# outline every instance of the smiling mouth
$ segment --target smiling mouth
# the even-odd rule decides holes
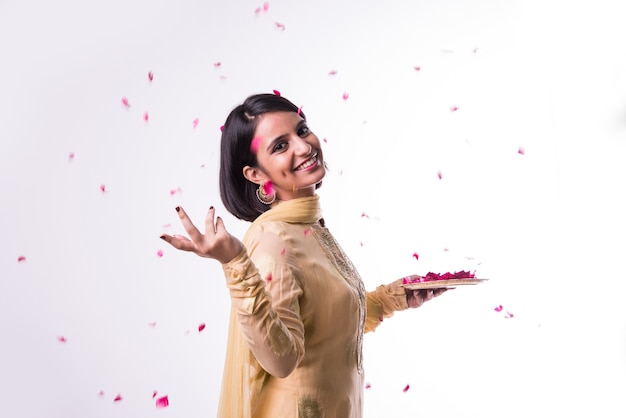
[[[315,153],[307,160],[298,166],[296,167],[294,171],[299,171],[307,169],[316,164],[318,160],[317,155],[317,153]]]

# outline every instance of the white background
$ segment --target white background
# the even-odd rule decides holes
[[[214,204],[230,230],[241,237],[248,225],[227,214],[219,199],[217,181],[220,128],[228,112],[250,94],[277,90],[302,108],[315,132],[323,139],[330,171],[320,192],[327,222],[360,271],[369,289],[408,274],[470,269],[489,283],[451,291],[420,309],[397,314],[366,338],[366,417],[429,417],[624,416],[626,384],[625,246],[626,114],[626,31],[620,1],[330,1],[270,1],[268,10],[255,13],[262,1],[0,1],[0,416],[50,418],[85,417],[207,417],[216,415],[230,303],[219,264],[173,250],[158,238],[162,232],[183,233],[173,208],[180,203],[200,225],[209,206]],[[152,394],[169,395],[170,407],[157,410]]]

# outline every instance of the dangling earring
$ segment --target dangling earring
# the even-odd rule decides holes
[[[256,195],[259,201],[263,204],[267,205],[271,205],[276,199],[276,192],[272,193],[273,189],[273,186],[270,180],[267,183],[259,185],[259,186],[256,190]],[[267,199],[271,193],[271,199],[267,200]]]

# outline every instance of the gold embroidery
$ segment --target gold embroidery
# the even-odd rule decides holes
[[[328,258],[335,266],[339,272],[350,286],[354,293],[358,301],[359,315],[359,328],[357,331],[357,338],[356,345],[352,351],[352,358],[356,358],[358,372],[361,374],[363,370],[362,359],[362,353],[363,337],[366,315],[366,293],[364,285],[361,278],[356,269],[329,231],[328,229],[317,224],[310,226],[314,236],[326,254]]]
[[[306,397],[299,400],[298,405],[298,418],[323,418],[323,415],[320,403],[316,400],[310,397]]]
[[[292,345],[287,333],[283,329],[277,322],[273,322],[269,331],[269,336],[270,343],[272,350],[277,356],[282,357],[287,354],[290,350]]]

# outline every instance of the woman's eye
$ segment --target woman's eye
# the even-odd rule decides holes
[[[286,142],[280,142],[275,145],[273,149],[274,152],[281,151],[286,148],[287,144]]]
[[[298,131],[298,135],[302,137],[307,135],[311,132],[308,126],[301,126]]]

